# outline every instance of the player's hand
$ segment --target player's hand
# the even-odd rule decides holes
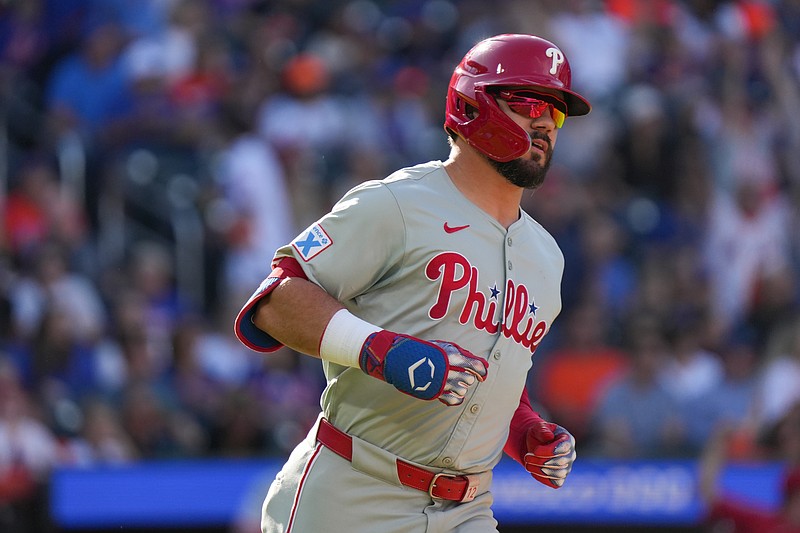
[[[438,399],[445,404],[453,406],[461,404],[469,389],[478,382],[482,382],[486,378],[488,370],[488,362],[453,343],[445,341],[435,340],[430,342],[444,351],[448,359],[449,369],[442,394]]]
[[[528,451],[523,457],[525,468],[538,481],[551,488],[558,488],[562,486],[576,459],[575,438],[564,428],[555,424],[540,420],[529,427],[526,437],[526,447]]]
[[[359,360],[361,369],[366,373],[393,385],[400,391],[420,399],[429,400],[438,399],[447,405],[458,405],[462,403],[466,394],[476,383],[484,380],[488,371],[488,362],[453,343],[444,341],[427,341],[410,336],[383,330],[370,335],[364,343]]]

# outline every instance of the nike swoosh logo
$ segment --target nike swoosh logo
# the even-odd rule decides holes
[[[451,234],[460,231],[469,227],[470,226],[469,224],[461,226],[449,226],[447,222],[445,222],[443,228],[444,226],[444,231],[449,234]]]

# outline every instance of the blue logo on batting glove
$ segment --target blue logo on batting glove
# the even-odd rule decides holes
[[[400,391],[421,399],[430,400],[437,398],[442,390],[446,376],[447,363],[444,353],[437,347],[406,338],[400,337],[388,351],[384,363],[384,378],[386,382],[392,384]]]

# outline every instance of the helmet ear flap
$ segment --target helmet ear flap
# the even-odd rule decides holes
[[[493,97],[485,92],[484,87],[478,87],[475,92],[477,106],[471,104],[465,98],[454,91],[452,95],[454,111],[459,113],[461,120],[452,122],[450,126],[473,147],[492,159],[502,162],[507,162],[522,156],[530,149],[530,136],[508,116],[502,111]]]

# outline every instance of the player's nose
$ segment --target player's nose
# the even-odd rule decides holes
[[[532,131],[539,131],[544,133],[549,134],[556,130],[556,124],[554,120],[549,113],[543,113],[540,117],[532,118],[530,126]]]

